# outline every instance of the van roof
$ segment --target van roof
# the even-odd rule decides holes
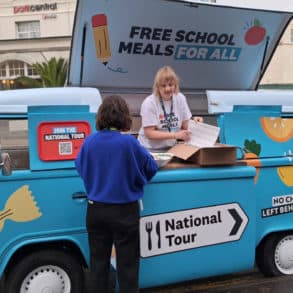
[[[234,107],[241,106],[280,106],[280,110],[285,114],[288,113],[293,113],[293,90],[273,90],[244,91],[207,91],[208,107],[209,113],[214,114],[229,112],[233,112]]]
[[[0,91],[0,113],[27,113],[27,106],[40,106],[44,105],[48,106],[53,105],[88,105],[91,112],[96,112],[98,108],[101,103],[101,98],[100,94],[98,90],[94,88],[63,87],[59,87],[55,88],[42,88],[30,89],[10,90]]]

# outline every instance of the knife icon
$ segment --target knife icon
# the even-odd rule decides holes
[[[160,226],[160,221],[157,221],[156,226],[156,233],[158,237],[158,248],[161,248],[161,241]]]

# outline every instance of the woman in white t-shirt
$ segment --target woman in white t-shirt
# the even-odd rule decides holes
[[[144,100],[141,106],[142,127],[139,132],[138,139],[140,143],[151,151],[164,151],[173,146],[177,140],[189,141],[190,137],[190,132],[187,130],[188,126],[188,121],[193,117],[187,103],[186,98],[183,94],[179,92],[179,81],[178,77],[172,68],[168,66],[164,66],[158,70],[154,80],[153,89],[153,93]],[[198,122],[203,122],[203,117],[194,117],[193,119]]]

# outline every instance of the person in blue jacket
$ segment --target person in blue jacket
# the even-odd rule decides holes
[[[96,119],[96,127],[98,131],[86,137],[75,162],[77,170],[83,181],[87,193],[88,201],[86,220],[90,252],[90,265],[91,269],[89,287],[90,293],[108,293],[111,250],[114,243],[116,252],[118,285],[120,293],[135,293],[140,291],[138,282],[139,272],[140,245],[139,240],[139,200],[143,197],[144,187],[156,173],[158,169],[157,164],[149,152],[132,135],[120,133],[130,130],[132,120],[129,109],[124,99],[117,95],[113,95],[105,98],[99,108]]]

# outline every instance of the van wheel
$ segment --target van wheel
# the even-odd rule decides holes
[[[5,285],[7,293],[38,293],[43,292],[78,293],[83,292],[83,282],[84,278],[82,266],[78,262],[76,259],[64,252],[53,250],[44,250],[46,251],[35,252],[27,256],[17,263],[13,265],[12,269],[8,273]]]
[[[257,264],[261,272],[266,276],[293,275],[293,236],[292,232],[290,233],[271,234],[260,246],[257,251]]]

